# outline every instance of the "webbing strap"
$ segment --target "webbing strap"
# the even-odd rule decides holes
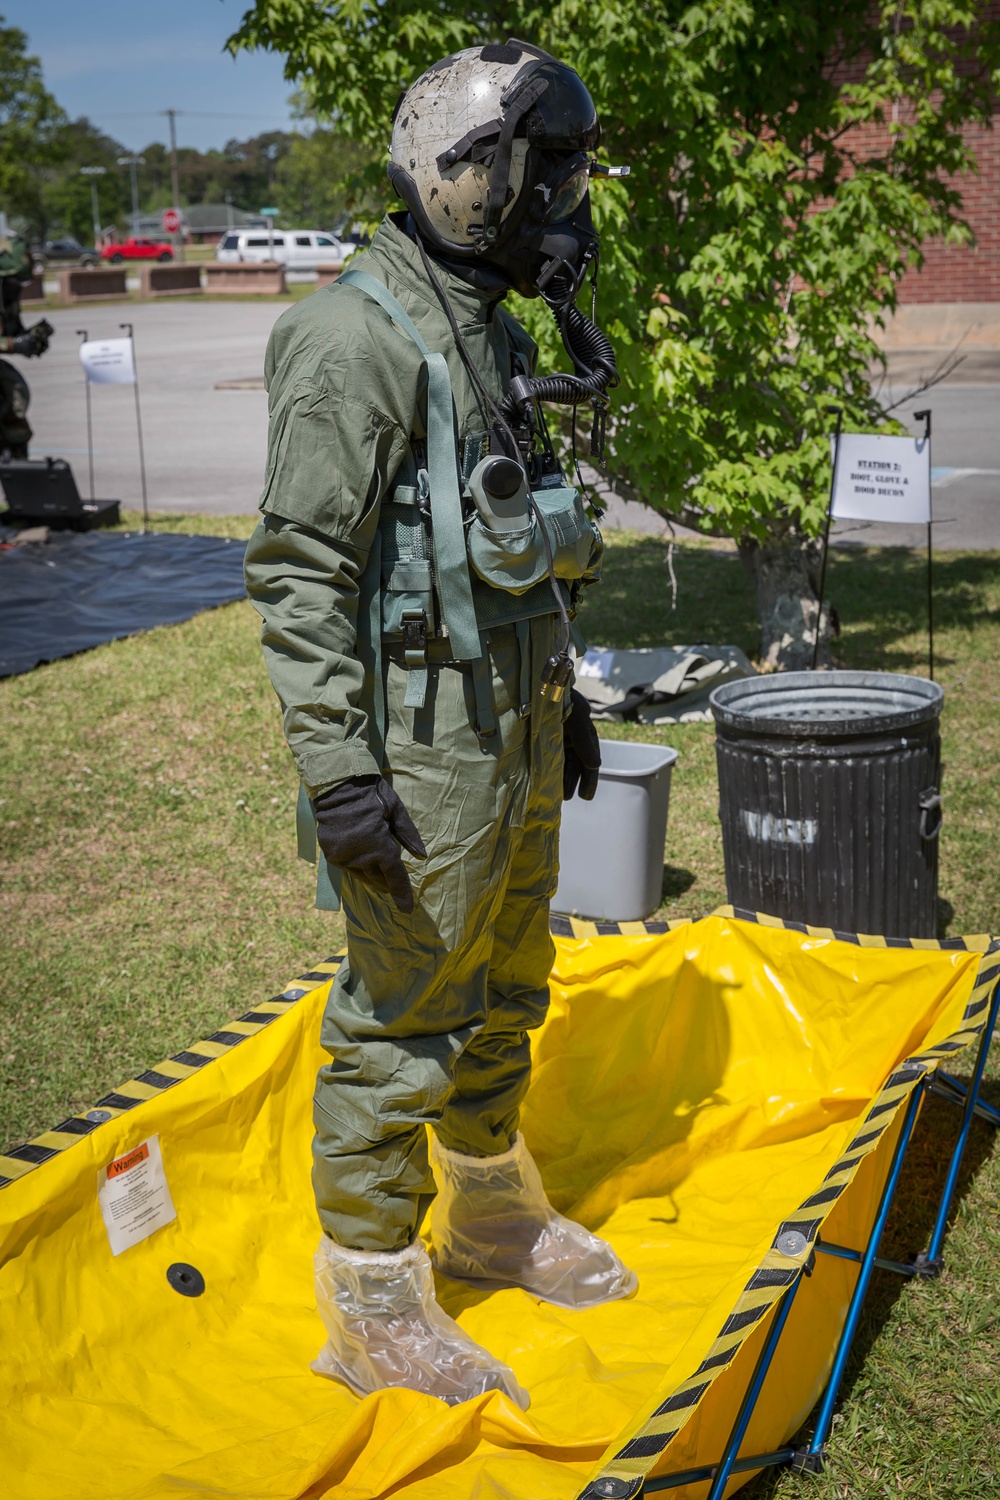
[[[296,808],[297,855],[300,860],[315,864],[317,856],[317,841],[315,817],[311,802],[304,786],[300,784]]]
[[[329,864],[317,845],[315,813],[305,788],[300,784],[296,808],[297,853],[299,858],[317,865],[317,886],[315,904],[318,910],[338,911],[341,907],[341,890],[342,872]]]
[[[411,337],[424,357],[427,373],[427,466],[430,478],[430,498],[436,572],[443,619],[454,659],[475,662],[483,653],[469,574],[460,490],[451,381],[444,355],[430,351],[407,313],[385,285],[365,271],[348,269],[339,277],[339,283],[353,285],[379,303],[406,334]]]
[[[428,667],[409,667],[407,675],[407,685],[404,700],[404,706],[419,709],[425,706],[428,687]]]
[[[350,284],[356,286],[367,295],[376,300],[416,343],[422,354],[428,355],[430,351],[416,327],[399,302],[383,283],[369,273],[361,270],[348,268],[338,278],[338,285]]]
[[[515,631],[519,649],[520,665],[519,690],[519,713],[525,718],[532,708],[532,685],[530,627],[528,620],[515,621]]]
[[[476,731],[482,749],[487,748],[483,742],[493,737],[496,732],[496,723],[493,698],[491,661],[487,650],[471,666],[476,712]]]
[[[372,677],[372,695],[375,723],[369,726],[368,740],[370,752],[381,768],[385,743],[386,721],[385,686],[383,676],[382,645],[381,561],[381,533],[377,528],[359,587],[358,617],[360,626],[364,615],[364,647],[368,660],[362,662]],[[359,630],[359,647],[362,634]]]

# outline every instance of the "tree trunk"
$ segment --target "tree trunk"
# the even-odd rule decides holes
[[[762,670],[803,670],[812,667],[819,606],[819,588],[822,553],[821,543],[792,537],[766,543],[744,542],[739,545],[741,558],[755,585],[757,609],[761,625],[760,663]],[[835,629],[835,613],[826,601],[823,606],[817,666],[829,666],[829,638]]]

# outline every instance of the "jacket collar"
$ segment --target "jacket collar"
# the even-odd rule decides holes
[[[403,213],[386,214],[367,250],[379,274],[444,315],[437,294],[428,279],[418,247],[402,227],[407,215]],[[506,294],[506,289],[487,291],[477,287],[435,259],[433,263],[436,276],[447,296],[460,325],[467,328],[478,327],[490,322],[496,306]]]

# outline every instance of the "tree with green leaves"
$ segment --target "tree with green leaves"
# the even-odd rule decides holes
[[[53,230],[74,236],[89,246],[94,240],[94,222],[91,184],[96,182],[99,222],[104,229],[125,221],[131,202],[127,175],[118,164],[118,158],[126,152],[124,147],[85,118],[61,123],[53,137],[53,160],[38,169],[39,197],[41,213],[40,238],[48,237]],[[82,167],[102,167],[103,174],[95,178],[81,174]]]
[[[59,133],[67,120],[54,97],[45,89],[39,60],[27,53],[27,35],[19,29],[7,26],[0,16],[0,206],[12,220],[22,220],[33,232],[44,222],[39,169],[52,165],[60,159]]]
[[[605,472],[618,488],[705,534],[735,538],[756,582],[764,661],[774,666],[807,665],[818,628],[825,653],[830,619],[818,620],[817,561],[829,483],[829,439],[838,407],[847,430],[877,431],[890,421],[868,377],[880,357],[874,334],[894,310],[899,283],[932,235],[968,241],[956,178],[975,167],[963,133],[970,122],[988,123],[1000,76],[1000,23],[972,0],[606,0],[468,7],[450,0],[258,0],[228,44],[233,50],[263,48],[285,55],[286,74],[339,129],[361,144],[383,149],[398,94],[432,61],[453,50],[514,35],[534,41],[578,69],[598,104],[606,156],[633,169],[628,181],[603,183],[591,194],[603,242],[598,317],[615,342],[623,378]],[[559,359],[555,331],[542,306],[520,309],[549,358]]]
[[[375,151],[351,140],[338,130],[317,120],[308,98],[301,93],[293,98],[294,116],[305,128],[291,137],[289,150],[279,164],[274,199],[288,221],[304,225],[311,224],[329,229],[340,228],[347,222],[377,215],[384,195]]]

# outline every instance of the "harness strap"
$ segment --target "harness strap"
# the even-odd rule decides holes
[[[296,809],[297,858],[315,864],[317,856],[317,840],[315,816],[312,805],[304,786],[300,783]]]
[[[522,719],[530,713],[532,704],[532,683],[530,637],[530,626],[528,620],[520,620],[515,623],[515,631],[519,649],[520,665],[519,692],[519,711]]]
[[[404,706],[419,709],[425,706],[428,687],[428,668],[425,666],[408,668],[406,693],[404,699]]]
[[[481,748],[485,751],[488,747],[484,742],[492,738],[496,733],[496,722],[493,698],[491,660],[487,649],[472,663],[471,668],[476,711],[476,730]]]
[[[300,859],[317,865],[317,883],[315,905],[318,910],[338,911],[341,907],[341,892],[342,874],[340,870],[329,865],[324,855],[317,849],[316,822],[312,804],[304,787],[300,784],[296,807],[297,854]]]
[[[386,286],[365,271],[348,269],[339,277],[339,283],[353,285],[379,303],[404,332],[414,341],[424,358],[427,374],[427,463],[430,479],[430,501],[439,596],[444,624],[455,660],[476,662],[483,653],[469,574],[458,470],[452,387],[444,355],[430,351],[411,319]]]
[[[359,587],[358,620],[366,627],[358,631],[358,652],[366,671],[370,673],[373,687],[374,725],[369,724],[368,741],[370,752],[378,764],[382,765],[386,728],[385,684],[383,679],[381,581],[381,533],[377,528]]]

